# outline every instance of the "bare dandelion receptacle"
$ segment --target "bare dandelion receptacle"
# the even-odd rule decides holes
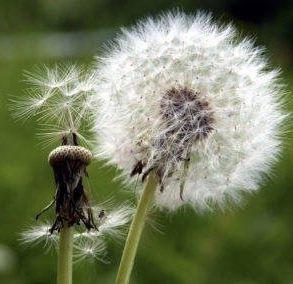
[[[65,225],[72,226],[81,222],[84,224],[87,229],[96,229],[91,208],[89,203],[88,198],[83,186],[82,179],[86,174],[86,167],[90,162],[92,158],[92,155],[90,151],[83,147],[75,145],[62,145],[53,150],[49,155],[48,160],[53,169],[56,186],[57,190],[55,195],[56,209],[56,218],[50,232],[58,231]]]

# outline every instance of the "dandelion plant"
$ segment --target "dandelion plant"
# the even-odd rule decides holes
[[[97,90],[100,105],[96,119],[95,128],[99,143],[97,150],[99,156],[120,169],[127,182],[138,186],[140,195],[140,200],[128,236],[120,265],[116,284],[128,283],[148,207],[151,203],[158,207],[173,211],[184,205],[190,205],[197,210],[210,210],[216,207],[224,208],[227,204],[239,203],[243,194],[257,191],[263,176],[269,173],[271,166],[280,153],[281,126],[285,118],[281,106],[282,87],[278,78],[279,71],[270,68],[263,54],[263,49],[255,47],[250,39],[241,39],[232,24],[225,26],[214,23],[212,17],[202,13],[194,16],[177,12],[165,14],[157,18],[149,18],[138,23],[135,27],[123,30],[109,50],[98,59],[97,70],[100,81]]]
[[[89,120],[93,106],[93,90],[95,75],[91,72],[86,72],[75,66],[56,66],[52,69],[46,68],[42,72],[46,75],[28,74],[28,80],[32,86],[28,96],[13,103],[14,115],[21,119],[26,119],[35,115],[43,128],[42,136],[45,143],[59,141],[60,145],[49,153],[48,161],[53,170],[56,188],[53,201],[36,216],[37,221],[42,214],[53,206],[55,207],[55,219],[51,224],[45,223],[35,226],[22,234],[22,238],[25,243],[38,242],[43,240],[48,244],[56,246],[58,250],[57,284],[72,284],[72,261],[74,256],[79,260],[89,256],[103,260],[106,247],[104,237],[119,235],[119,229],[128,222],[132,209],[128,206],[119,206],[112,211],[98,206],[93,206],[87,191],[84,186],[83,179],[87,177],[87,168],[93,157],[90,149],[91,143],[88,137]]]

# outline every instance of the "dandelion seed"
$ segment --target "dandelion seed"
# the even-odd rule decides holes
[[[124,226],[129,222],[133,213],[133,208],[132,208],[128,206],[120,206],[111,212],[107,215],[103,216],[102,220],[100,224],[99,229],[101,232],[114,238],[120,237],[117,234],[117,229],[118,229]],[[123,233],[122,230],[121,233]]]
[[[124,231],[125,226],[131,218],[133,213],[133,208],[127,204],[118,206],[113,206],[112,205],[113,209],[108,209],[103,203],[101,206],[97,206],[93,207],[93,217],[98,227],[98,230],[92,230],[83,232],[75,235],[76,238],[95,239],[95,237],[110,237],[114,239],[120,239],[124,236],[125,230]]]
[[[50,247],[55,246],[58,242],[58,235],[56,232],[52,233],[51,234],[50,229],[51,225],[47,224],[40,224],[40,225],[32,227],[28,230],[22,233],[21,235],[21,239],[24,244],[33,244],[44,243],[46,247],[47,246]]]
[[[11,108],[15,117],[21,120],[25,120],[31,117],[36,117],[41,125],[45,124],[51,128],[47,127],[44,136],[45,144],[48,137],[54,141],[63,138],[62,134],[68,132],[73,133],[81,138],[82,137],[81,141],[85,146],[89,143],[85,136],[89,136],[88,128],[90,123],[91,111],[94,106],[93,93],[93,88],[96,77],[94,72],[84,70],[74,65],[62,66],[57,65],[50,69],[46,67],[38,71],[40,73],[26,73],[26,81],[34,86],[29,91],[28,96],[21,98],[12,99],[12,103]]]
[[[250,40],[238,40],[237,33],[231,25],[221,26],[216,25],[210,16],[200,13],[195,16],[189,16],[183,13],[167,13],[157,19],[150,18],[141,22],[134,28],[124,30],[108,53],[97,59],[97,71],[100,81],[97,87],[99,109],[94,127],[99,144],[96,149],[97,155],[121,169],[127,181],[135,183],[137,174],[144,180],[153,171],[160,183],[156,192],[155,205],[172,210],[188,203],[198,210],[211,209],[215,206],[224,208],[228,201],[239,203],[243,192],[255,192],[258,188],[263,176],[269,172],[280,151],[281,126],[285,117],[281,107],[282,87],[278,78],[279,71],[270,69],[261,49],[254,47]]]
[[[86,259],[93,260],[95,259],[100,261],[104,263],[109,263],[109,260],[107,259],[106,246],[105,242],[101,239],[93,240],[86,239],[81,241],[77,244],[75,246],[74,254],[74,258],[77,262],[82,261]]]
[[[73,239],[74,250],[73,252],[75,261],[78,262],[87,259],[96,259],[106,263],[108,262],[107,255],[107,246],[106,242],[109,237],[116,240],[121,239],[124,235],[126,226],[131,219],[133,212],[133,208],[127,204],[118,206],[112,205],[110,209],[104,202],[103,204],[93,207],[93,222],[98,225],[96,230],[81,230],[81,228],[74,232]],[[21,234],[21,241],[25,244],[38,244],[42,243],[45,247],[58,249],[59,235],[55,229],[52,233],[52,226],[48,223],[44,223],[32,227]]]
[[[78,81],[81,71],[83,70],[75,65],[56,65],[52,68],[45,66],[43,68],[39,68],[34,72],[25,72],[26,81],[34,86],[39,89],[43,89],[41,88],[52,90],[60,88],[74,84],[79,82]]]

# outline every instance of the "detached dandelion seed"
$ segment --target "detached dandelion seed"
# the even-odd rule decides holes
[[[129,239],[136,235],[132,241],[138,242],[141,231],[140,225],[146,214],[146,208],[154,195],[154,205],[173,211],[184,205],[190,205],[197,210],[211,210],[216,207],[225,208],[228,203],[239,203],[243,193],[257,191],[263,176],[267,174],[280,153],[281,127],[285,117],[281,107],[282,87],[278,79],[278,71],[270,69],[261,49],[254,47],[250,39],[238,40],[237,32],[231,25],[225,26],[215,24],[210,16],[200,13],[195,16],[189,16],[183,13],[166,13],[157,19],[149,18],[130,29],[124,29],[116,41],[116,46],[112,44],[109,52],[97,59],[97,70],[100,80],[97,90],[100,106],[96,119],[95,129],[99,143],[96,149],[97,155],[120,169],[127,182],[135,183],[137,174],[143,181],[148,179],[129,233]],[[135,253],[129,256],[135,250],[127,242],[116,283],[128,283]],[[152,183],[155,189],[150,187],[148,183]]]

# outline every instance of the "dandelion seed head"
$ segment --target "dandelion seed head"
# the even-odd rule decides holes
[[[262,49],[254,47],[249,39],[240,40],[236,31],[231,25],[225,26],[214,23],[212,17],[202,13],[192,16],[177,12],[165,14],[155,19],[149,18],[129,29],[125,28],[107,53],[97,59],[97,73],[100,81],[96,88],[99,108],[94,127],[98,142],[96,149],[97,156],[103,158],[120,169],[128,182],[135,183],[138,175],[146,177],[151,170],[156,171],[161,190],[157,190],[155,203],[158,207],[173,210],[188,203],[198,210],[212,209],[215,205],[224,208],[227,203],[239,202],[243,192],[253,192],[258,189],[264,175],[269,173],[272,165],[280,153],[282,126],[285,116],[281,108],[283,90],[278,78],[279,71],[270,69]]]

